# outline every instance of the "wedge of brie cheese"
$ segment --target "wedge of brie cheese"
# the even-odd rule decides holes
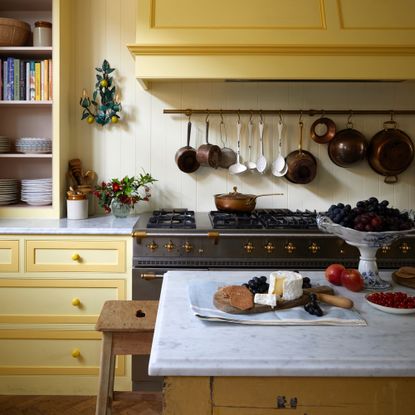
[[[274,294],[270,294],[257,293],[254,297],[254,304],[267,305],[272,307],[276,307],[277,303],[277,296]]]
[[[302,296],[303,292],[302,285],[303,281],[303,277],[298,273],[291,271],[275,271],[270,274],[269,283],[269,289],[268,293],[273,294],[280,298],[284,300],[293,300],[298,298]]]

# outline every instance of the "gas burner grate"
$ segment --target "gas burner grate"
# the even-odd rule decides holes
[[[196,228],[195,217],[194,211],[190,211],[186,209],[162,209],[154,211],[147,224],[147,228],[151,228],[188,229],[192,229]]]
[[[254,214],[248,213],[231,213],[215,211],[211,211],[209,215],[213,228],[218,229],[259,229],[263,228],[263,226],[258,218]]]
[[[255,211],[255,213],[266,229],[317,229],[316,212],[308,211],[300,211],[298,210],[294,212],[287,209],[263,209]]]

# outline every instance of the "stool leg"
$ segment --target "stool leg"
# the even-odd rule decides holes
[[[113,400],[114,385],[115,375],[115,368],[116,356],[114,354],[111,356],[110,375],[109,380],[110,378],[109,386],[109,390],[108,388],[110,401],[111,403]]]
[[[103,336],[101,350],[100,366],[99,377],[99,387],[97,396],[96,409],[95,415],[106,415],[111,413],[111,409],[107,410],[109,406],[109,386],[111,383],[110,379],[111,371],[112,349],[112,332],[103,332]]]

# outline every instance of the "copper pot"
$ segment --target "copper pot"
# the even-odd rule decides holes
[[[206,120],[206,144],[200,145],[197,151],[196,156],[197,160],[200,165],[210,167],[217,169],[219,166],[221,158],[221,151],[219,146],[210,144],[208,141],[209,131],[209,122],[210,121]]]
[[[300,122],[300,137],[299,146],[298,150],[296,150],[288,154],[286,158],[286,163],[288,167],[287,172],[285,176],[290,182],[300,184],[306,184],[310,182],[315,178],[317,171],[317,162],[314,156],[309,152],[302,149],[302,136],[303,124],[304,123]]]
[[[397,128],[397,123],[392,120],[384,123],[384,129],[373,136],[369,144],[367,157],[369,164],[373,170],[385,177],[385,183],[394,183],[398,180],[397,176],[407,169],[414,159],[414,145],[410,137],[403,131]]]
[[[310,129],[310,133],[312,140],[320,144],[324,144],[329,142],[335,137],[336,131],[336,124],[330,118],[322,117],[314,121]],[[319,129],[323,130],[323,134],[319,134]]]
[[[188,124],[187,135],[187,145],[176,151],[175,158],[176,163],[180,170],[186,173],[191,173],[197,170],[200,165],[196,157],[196,150],[190,146],[191,127],[191,123],[189,120]]]
[[[336,133],[335,138],[328,144],[328,155],[333,163],[341,167],[346,167],[357,162],[365,159],[367,147],[366,137],[360,132],[350,127],[349,127]]]
[[[237,192],[237,186],[233,187],[233,192],[221,194],[214,195],[215,203],[217,209],[221,211],[230,212],[237,212],[248,213],[254,210],[256,205],[256,200],[258,197],[276,195],[282,195],[282,193],[273,193],[257,195],[249,194],[245,194]]]

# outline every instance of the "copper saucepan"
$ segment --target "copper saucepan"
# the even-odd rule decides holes
[[[281,193],[274,193],[257,195],[249,194],[245,194],[237,192],[237,186],[233,187],[233,192],[221,194],[214,195],[215,203],[217,209],[221,211],[228,212],[237,212],[248,213],[254,210],[256,205],[256,199],[259,197],[275,195],[284,195]]]
[[[298,150],[296,150],[288,154],[286,158],[286,161],[288,168],[287,172],[285,176],[290,182],[298,184],[306,184],[310,182],[315,178],[317,171],[317,162],[315,158],[311,153],[307,151],[302,149],[302,138],[303,124],[300,120],[299,124],[300,126],[300,138]]]
[[[325,117],[321,117],[315,121],[312,125],[310,129],[310,133],[311,137],[316,143],[323,144],[330,142],[334,137],[336,133],[336,124],[330,119]]]
[[[197,160],[200,164],[202,166],[212,167],[216,169],[219,167],[220,163],[221,156],[221,152],[220,147],[216,145],[210,144],[208,140],[209,132],[209,122],[206,118],[206,144],[200,145],[198,149],[196,154]]]
[[[191,128],[192,125],[189,119],[187,131],[187,145],[176,151],[175,158],[176,163],[180,170],[186,173],[191,173],[197,170],[200,165],[196,157],[196,150],[190,146]]]
[[[397,123],[391,120],[384,123],[384,129],[373,136],[369,144],[367,157],[369,164],[373,170],[385,177],[385,183],[396,183],[399,175],[409,167],[414,158],[414,145],[410,137],[403,131],[397,128]]]

